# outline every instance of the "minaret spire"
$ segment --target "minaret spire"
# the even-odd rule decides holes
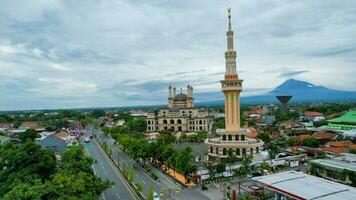
[[[227,40],[227,51],[225,52],[226,66],[225,79],[237,79],[236,66],[236,54],[238,54],[234,50],[233,32],[231,22],[231,10],[232,9],[228,8],[228,21]]]
[[[231,21],[231,8],[229,8],[227,9],[228,15],[228,30],[231,31],[232,30]]]

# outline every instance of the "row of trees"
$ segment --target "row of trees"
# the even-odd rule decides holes
[[[18,147],[9,142],[0,146],[0,179],[0,195],[5,200],[15,200],[19,199],[24,200],[68,199],[98,199],[101,193],[112,184],[107,181],[103,181],[94,174],[91,167],[93,161],[84,154],[82,147],[71,147],[64,153],[60,162],[56,161],[54,153],[51,151],[43,149],[28,139],[27,142]]]
[[[173,168],[186,176],[191,173],[196,171],[196,167],[193,163],[193,157],[191,148],[186,148],[180,151],[175,150],[171,144],[165,141],[163,137],[158,138],[158,140],[153,142],[149,142],[146,140],[122,135],[118,139],[119,143],[122,147],[129,155],[131,157],[141,162],[141,164],[150,159],[153,163],[161,165],[164,164],[168,167]]]

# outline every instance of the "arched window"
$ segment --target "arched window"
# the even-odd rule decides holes
[[[236,155],[240,155],[240,149],[238,147],[236,150]]]
[[[246,149],[244,147],[242,150],[242,155],[246,155]]]
[[[242,135],[241,138],[242,141],[245,141],[245,135]]]
[[[237,135],[235,135],[235,141],[238,141],[239,140],[239,136]]]
[[[151,127],[149,125],[148,128],[149,132],[151,129]]]
[[[227,155],[227,153],[226,148],[223,148],[223,155]]]
[[[228,140],[231,141],[232,141],[232,135],[228,135]]]
[[[257,146],[256,148],[256,154],[260,153],[259,152],[259,148]]]
[[[219,149],[220,148],[216,147],[216,154],[219,154]]]
[[[152,124],[151,123],[150,119],[149,121],[148,119],[148,125]]]
[[[168,123],[166,119],[164,119],[163,122],[163,124],[167,124]]]
[[[202,125],[202,120],[199,120],[199,124]]]
[[[177,122],[179,124],[183,123],[182,122],[181,119],[178,119]]]
[[[226,135],[223,135],[222,138],[223,141],[227,140],[226,139]]]
[[[210,153],[213,153],[213,147],[211,145],[210,149]]]
[[[168,127],[166,126],[165,125],[164,130],[168,130]]]
[[[251,157],[253,154],[253,148],[250,148]]]
[[[172,118],[170,121],[170,124],[174,124],[174,120]]]

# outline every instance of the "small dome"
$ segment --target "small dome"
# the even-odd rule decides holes
[[[187,99],[187,95],[182,93],[179,94],[174,97],[174,101],[186,101]]]

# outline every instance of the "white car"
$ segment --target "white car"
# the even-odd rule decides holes
[[[85,143],[89,143],[90,139],[87,135],[85,138],[84,136],[84,139]]]
[[[153,199],[156,200],[160,200],[160,198],[159,193],[158,195],[155,191],[153,194]]]

